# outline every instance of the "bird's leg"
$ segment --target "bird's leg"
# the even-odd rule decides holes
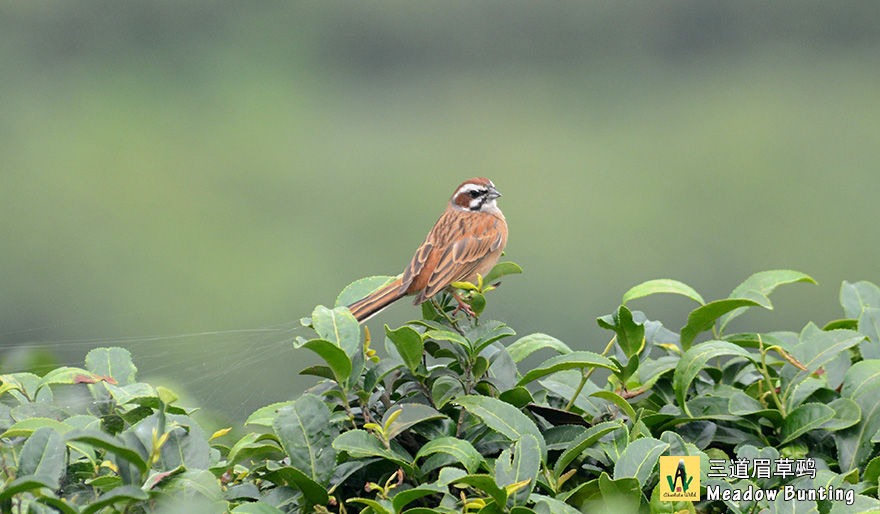
[[[452,316],[455,316],[461,309],[468,315],[473,318],[475,318],[476,314],[468,304],[454,291],[450,291],[453,297],[458,303],[458,307],[452,312]]]
[[[456,331],[460,334],[464,336],[464,332],[462,330],[458,325],[455,319],[445,312],[436,299],[432,297],[429,301],[430,301],[438,313],[443,316]]]

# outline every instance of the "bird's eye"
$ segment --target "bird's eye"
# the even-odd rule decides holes
[[[480,192],[476,191],[477,190],[473,190],[468,193],[471,198],[477,198],[480,196]]]

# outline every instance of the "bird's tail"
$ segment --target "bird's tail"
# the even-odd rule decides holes
[[[397,279],[360,300],[348,306],[348,307],[359,323],[365,321],[398,299],[405,295],[405,292],[401,292],[401,280]]]

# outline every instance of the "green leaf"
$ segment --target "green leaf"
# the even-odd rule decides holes
[[[600,445],[612,462],[617,462],[621,457],[625,449],[629,443],[629,432],[625,424],[613,432],[612,437],[603,438],[606,440],[600,441]]]
[[[53,490],[57,490],[59,486],[58,482],[51,477],[38,475],[36,476],[22,476],[7,484],[5,488],[0,491],[0,504],[10,499],[17,494],[30,491],[34,491],[44,487]]]
[[[438,341],[448,341],[457,345],[463,349],[469,356],[473,354],[473,348],[470,341],[460,334],[446,330],[428,330],[424,335],[424,339],[430,339]]]
[[[438,478],[435,484],[442,487],[447,486],[459,478],[466,476],[467,472],[459,468],[446,466],[448,467],[442,467],[439,473]]]
[[[391,510],[385,504],[391,503],[385,500],[380,501],[364,498],[352,498],[345,501],[348,503],[360,503],[366,505],[368,508],[363,510],[375,514],[393,514]]]
[[[23,372],[10,374],[0,375],[0,395],[6,392],[18,391],[27,396],[29,400],[33,400],[36,396],[39,385],[42,379],[38,376],[32,373]]]
[[[844,501],[839,501],[833,503],[829,514],[875,514],[880,512],[880,500],[865,495],[855,494],[851,505]]]
[[[136,403],[149,406],[155,409],[159,407],[159,403],[156,391],[148,384],[137,382],[133,382],[123,386],[120,386],[109,383],[104,383],[105,387],[112,397],[120,404]]]
[[[192,499],[200,503],[205,502],[215,503],[220,501],[222,497],[221,485],[220,482],[212,472],[205,469],[197,470],[186,470],[174,476],[174,478],[162,487],[162,493],[169,495],[173,497]],[[221,504],[224,508],[227,505]]]
[[[869,461],[862,474],[862,480],[872,485],[877,485],[880,478],[880,457],[875,457]]]
[[[179,397],[172,391],[162,386],[156,387],[156,392],[158,397],[164,406],[169,406],[179,400]]]
[[[532,353],[543,348],[551,348],[555,350],[560,354],[569,354],[573,352],[565,343],[551,336],[540,333],[534,333],[521,338],[510,345],[507,348],[514,362],[520,362]]]
[[[270,469],[284,479],[287,484],[300,490],[310,505],[326,505],[330,499],[326,488],[326,484],[323,485],[317,482],[295,467],[289,466],[283,466],[277,469]],[[333,467],[336,461],[331,461],[323,463],[323,465]]]
[[[383,426],[386,426],[387,422],[394,413],[400,412],[389,426],[385,435],[388,440],[392,439],[404,431],[417,424],[426,421],[434,419],[445,418],[445,415],[426,405],[414,403],[398,403],[387,410],[382,420]]]
[[[64,441],[78,441],[86,443],[111,453],[135,466],[141,473],[145,473],[148,469],[145,457],[140,454],[137,450],[127,447],[123,441],[116,437],[111,436],[104,433],[92,430],[73,430],[64,435]]]
[[[648,437],[644,437],[629,443],[620,458],[614,465],[614,477],[616,481],[622,478],[636,478],[642,488],[646,484],[661,454],[668,448],[669,444],[660,440]]]
[[[523,272],[522,268],[518,265],[512,262],[498,262],[493,268],[484,278],[483,282],[487,285],[493,284],[498,279],[505,275],[518,274],[524,273]]]
[[[116,380],[117,384],[121,386],[134,382],[137,370],[132,361],[130,352],[125,349],[117,347],[111,347],[109,348],[98,348],[91,351],[87,354],[85,361],[85,366],[87,370],[94,374],[107,377],[111,377]]]
[[[271,427],[273,419],[276,417],[281,408],[294,404],[293,401],[285,401],[271,404],[261,408],[252,413],[246,420],[245,425],[258,425]]]
[[[424,351],[424,343],[422,337],[417,331],[410,327],[406,326],[401,327],[396,330],[392,330],[385,324],[386,337],[393,343],[404,362],[411,372],[415,375],[417,369],[421,363]]]
[[[580,514],[580,511],[560,499],[553,498],[533,493],[531,498],[535,503],[535,508],[532,512],[544,514]],[[516,514],[512,509],[510,514]]]
[[[718,300],[708,303],[694,310],[689,314],[687,323],[681,330],[681,345],[683,350],[687,351],[691,346],[697,335],[711,328],[717,319],[727,313],[744,307],[757,306],[762,306],[767,307],[770,301],[765,298],[766,302],[759,302],[752,299],[741,298]]]
[[[534,402],[534,399],[528,389],[522,386],[518,386],[511,389],[504,391],[499,394],[499,399],[514,406],[519,409],[523,408],[528,404]]]
[[[350,305],[362,299],[386,285],[394,281],[398,277],[386,276],[373,276],[360,279],[350,284],[343,289],[338,296],[333,307],[341,307]]]
[[[875,450],[875,445],[871,440],[880,429],[880,401],[877,400],[880,395],[880,360],[872,360],[858,362],[847,371],[841,390],[842,397],[848,398],[858,404],[861,411],[861,418],[857,424],[849,428],[834,432],[835,441],[838,451],[838,460],[841,471],[845,473],[864,465],[871,456]]]
[[[111,475],[104,475],[91,479],[85,480],[85,484],[98,488],[103,492],[105,492],[123,484],[121,479],[119,476]]]
[[[467,291],[474,291],[478,290],[478,286],[469,282],[450,282],[450,286],[454,288],[461,289]]]
[[[579,370],[566,370],[554,374],[538,382],[543,388],[563,398],[566,402],[571,400],[574,396],[583,378],[583,373]],[[599,389],[591,380],[587,380],[580,392],[574,399],[574,406],[593,417],[598,416],[606,412],[605,407],[607,402],[588,396]]]
[[[434,403],[438,408],[442,408],[452,399],[463,394],[464,389],[461,383],[458,379],[451,376],[441,376],[434,381],[432,388],[432,396]]]
[[[806,369],[802,370],[789,365],[783,371],[781,379],[782,384],[781,398],[788,406],[792,407],[790,400],[795,392],[797,386],[824,365],[835,358],[843,351],[858,344],[865,337],[858,332],[847,330],[837,330],[826,332],[818,330],[809,330],[814,327],[811,323],[800,336],[804,340],[790,350],[791,355],[797,359]]]
[[[516,334],[516,332],[508,326],[498,321],[484,321],[475,327],[465,329],[466,335],[469,340],[473,341],[474,349],[474,353],[478,355],[487,347],[493,343],[502,339]]]
[[[679,360],[679,356],[667,355],[654,359],[646,359],[640,363],[635,377],[636,381],[636,387],[642,389],[650,389],[661,377],[669,372],[673,371]],[[633,389],[631,382],[626,384],[629,389]]]
[[[79,509],[73,504],[65,499],[58,498],[54,496],[49,496],[41,494],[36,499],[36,501],[45,505],[52,507],[63,514],[79,514]]]
[[[612,361],[596,353],[585,351],[579,351],[553,357],[545,361],[541,364],[528,372],[516,385],[521,386],[545,376],[559,371],[576,368],[587,368],[600,367],[612,370],[618,370]]]
[[[463,465],[469,474],[476,472],[483,459],[482,455],[477,451],[469,441],[452,437],[442,437],[428,442],[420,448],[415,458],[416,460],[437,453],[444,453],[450,455],[457,461]]]
[[[529,484],[513,493],[514,503],[522,506],[528,499],[535,485],[535,481],[541,464],[541,450],[538,439],[530,434],[526,434],[510,448],[504,450],[495,462],[495,480],[497,485],[502,488],[517,484],[526,480],[530,480]]]
[[[81,368],[69,367],[64,366],[54,369],[48,372],[42,379],[37,389],[38,390],[45,386],[52,384],[65,384],[88,383],[93,383],[102,380],[102,377],[99,377]]]
[[[327,487],[335,467],[336,453],[332,445],[337,432],[330,423],[331,412],[321,399],[311,394],[304,394],[291,405],[281,409],[273,421],[273,428],[284,450],[290,458],[290,465],[299,470],[315,482]]]
[[[865,360],[872,359],[880,359],[880,308],[874,307],[865,307],[861,315],[858,320],[858,331],[869,339],[860,342],[860,353]]]
[[[17,476],[36,475],[45,476],[57,482],[63,476],[66,469],[66,449],[59,433],[49,427],[37,428],[25,442],[18,460]]]
[[[633,287],[624,294],[622,301],[624,305],[631,300],[659,293],[671,293],[685,296],[695,301],[701,305],[705,303],[702,297],[691,287],[681,282],[670,279],[654,279],[643,283]]]
[[[823,404],[815,403],[809,403],[800,406],[789,413],[782,422],[781,433],[782,440],[780,444],[784,445],[811,430],[817,429],[834,417],[835,411],[831,408]]]
[[[851,283],[844,281],[841,287],[840,294],[840,302],[844,309],[847,318],[855,319],[859,318],[863,310],[867,307],[880,308],[880,288],[870,282],[862,281],[855,283]]]
[[[728,406],[728,411],[735,416],[757,415],[769,419],[775,427],[781,425],[783,419],[782,414],[778,409],[766,409],[759,401],[740,391],[736,391],[730,396]]]
[[[0,435],[0,439],[4,438],[21,437],[29,437],[34,431],[44,427],[48,427],[63,435],[74,428],[65,423],[51,419],[35,417],[36,418],[27,418],[15,423],[7,430]]]
[[[754,362],[753,354],[729,342],[716,340],[705,342],[693,347],[684,354],[676,367],[673,378],[673,386],[679,405],[687,415],[691,416],[686,403],[687,390],[694,379],[703,368],[710,358],[728,355],[741,356]]]
[[[858,319],[838,319],[826,323],[821,329],[827,331],[833,330],[840,329],[858,330]]]
[[[425,496],[446,492],[446,488],[431,484],[424,484],[418,487],[398,492],[392,499],[392,505],[394,512],[398,513],[402,511],[405,506],[414,501]],[[430,512],[437,512],[430,509],[424,509]],[[412,509],[405,512],[412,513]]]
[[[629,402],[619,395],[611,391],[604,390],[600,390],[592,393],[590,396],[601,398],[609,401],[620,407],[629,419],[635,421],[636,417],[636,413],[633,407],[629,403]]]
[[[861,418],[861,409],[857,403],[848,398],[837,398],[827,405],[835,411],[834,417],[822,426],[823,429],[833,431],[845,429],[855,425]]]
[[[368,369],[364,377],[363,385],[363,389],[365,392],[372,393],[378,383],[384,379],[391,372],[403,366],[404,365],[391,359],[383,359]]]
[[[542,459],[546,457],[546,445],[542,436],[535,423],[519,410],[512,406],[495,398],[480,396],[466,396],[456,399],[455,403],[465,408],[469,413],[478,417],[490,428],[503,435],[513,441],[519,440],[523,435],[528,434],[535,436],[541,448]]]
[[[870,392],[874,389],[880,387],[880,360],[869,360],[856,363],[846,372],[844,382],[841,387],[841,396],[853,399],[858,398]]]
[[[506,505],[507,501],[507,493],[505,489],[497,485],[494,479],[491,475],[483,474],[471,474],[456,479],[451,482],[453,484],[466,484],[481,490],[494,499],[497,505],[502,506]]]
[[[469,303],[476,316],[480,316],[484,311],[487,303],[484,295],[478,292],[472,292],[470,298]]]
[[[122,501],[130,502],[145,501],[150,499],[150,496],[139,487],[131,485],[125,485],[116,488],[102,495],[95,501],[91,503],[82,510],[82,514],[93,514],[106,507]]]
[[[630,310],[621,305],[615,313],[611,315],[602,317],[597,319],[598,324],[603,328],[613,330],[616,334],[616,342],[627,358],[628,359],[640,352],[645,343],[645,328],[644,323],[638,323],[633,320],[633,316]]]
[[[299,371],[299,375],[309,375],[336,381],[335,380],[335,376],[331,368],[327,366],[319,365],[313,365],[315,366],[310,366]]]
[[[625,512],[636,512],[641,501],[642,496],[641,489],[638,479],[634,478],[621,478],[612,480],[607,473],[602,472],[599,477],[599,486],[603,500],[607,503],[611,504]]]
[[[267,439],[266,434],[249,433],[238,440],[229,451],[226,459],[227,465],[232,466],[241,461],[260,457],[284,451],[271,439]]]
[[[337,384],[342,386],[351,374],[352,370],[352,363],[348,355],[344,350],[330,341],[319,339],[313,339],[303,344],[302,346],[316,353],[324,359],[327,363],[335,376]]]
[[[354,458],[375,457],[381,457],[390,460],[404,468],[408,473],[412,473],[412,467],[413,459],[395,442],[391,440],[391,448],[387,450],[377,438],[364,430],[356,429],[358,430],[350,430],[339,435],[333,442],[333,448],[339,451],[344,451]]]
[[[729,298],[745,298],[756,299],[760,302],[768,296],[778,286],[791,283],[801,282],[816,283],[814,279],[805,274],[791,270],[772,270],[757,273],[751,276],[733,290]],[[746,307],[741,307],[721,317],[720,331],[723,332],[730,321],[745,312]],[[761,305],[766,308],[773,309],[768,300],[766,305]]]
[[[562,475],[569,464],[582,455],[583,451],[587,448],[598,442],[604,435],[610,432],[622,427],[622,421],[618,420],[600,423],[589,428],[582,434],[574,440],[568,446],[557,459],[553,471],[555,480],[559,480]]]
[[[210,463],[210,448],[205,435],[200,428],[189,416],[166,414],[160,411],[141,420],[121,435],[122,439],[133,446],[127,436],[132,433],[146,449],[152,448],[154,434],[165,434],[166,439],[159,454],[159,458],[153,465],[159,470],[170,471],[182,466],[191,469],[207,469]],[[161,420],[164,415],[165,421]]]
[[[360,344],[360,331],[358,322],[346,307],[338,307],[331,310],[319,304],[312,313],[312,326],[318,334],[319,338],[330,342],[342,349],[349,358],[358,350]]]

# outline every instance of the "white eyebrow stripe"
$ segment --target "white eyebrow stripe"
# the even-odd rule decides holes
[[[485,186],[480,185],[476,184],[465,184],[459,188],[458,193],[466,193],[471,191],[475,191],[486,190]]]

